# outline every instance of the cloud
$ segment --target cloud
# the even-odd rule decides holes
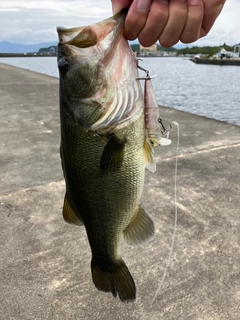
[[[29,1],[2,0],[0,7],[0,28],[1,30],[0,41],[4,40],[16,43],[38,43],[44,41],[56,41],[56,26],[72,27],[92,24],[110,16],[111,14],[111,2],[105,0],[95,1],[83,0],[79,1],[53,0]]]
[[[49,41],[56,41],[57,37],[56,26],[62,26],[67,28],[92,24],[111,16],[111,0],[21,0],[1,0],[0,5],[0,41],[9,41],[15,43],[31,44]],[[239,17],[240,7],[240,0],[228,0],[222,12],[208,36],[194,43],[196,45],[218,45],[224,37],[226,44],[235,44],[240,42],[240,37],[239,33],[240,27],[240,21]]]

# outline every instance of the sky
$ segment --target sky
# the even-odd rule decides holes
[[[110,0],[80,0],[76,1],[72,0],[0,0],[0,41],[6,41],[19,44],[35,44],[45,42],[57,42],[56,26],[67,27],[65,28],[89,25],[100,21],[112,15]],[[223,10],[209,34],[205,37],[190,45],[207,46],[205,45],[216,46],[221,46],[224,42],[231,46],[240,42],[240,0],[227,0]]]

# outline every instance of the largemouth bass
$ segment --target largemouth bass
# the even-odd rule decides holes
[[[120,256],[119,248],[121,239],[132,245],[139,244],[149,239],[154,233],[154,224],[140,204],[140,200],[143,188],[146,160],[151,162],[152,156],[152,148],[146,138],[143,91],[138,79],[138,62],[127,41],[122,35],[126,12],[122,12],[104,21],[91,26],[68,29],[58,27],[59,42],[58,63],[60,78],[61,157],[64,175],[66,183],[66,192],[63,209],[63,217],[67,222],[85,226],[92,253],[91,269],[93,281],[98,290],[112,293],[114,297],[118,296],[123,301],[133,301],[136,297],[136,289],[134,281],[125,263]]]

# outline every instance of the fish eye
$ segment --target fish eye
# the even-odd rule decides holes
[[[63,57],[59,59],[58,63],[58,67],[60,71],[65,72],[68,70],[68,62],[66,58]]]

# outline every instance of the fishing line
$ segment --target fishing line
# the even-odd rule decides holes
[[[175,165],[174,182],[174,208],[175,212],[174,227],[172,238],[172,241],[170,249],[165,268],[161,281],[156,291],[154,296],[151,301],[149,305],[149,308],[151,308],[159,293],[162,288],[164,282],[166,277],[173,251],[176,236],[177,224],[178,215],[177,196],[177,173],[178,165],[179,145],[179,125],[176,121],[171,122],[177,127],[177,138],[176,157]]]

